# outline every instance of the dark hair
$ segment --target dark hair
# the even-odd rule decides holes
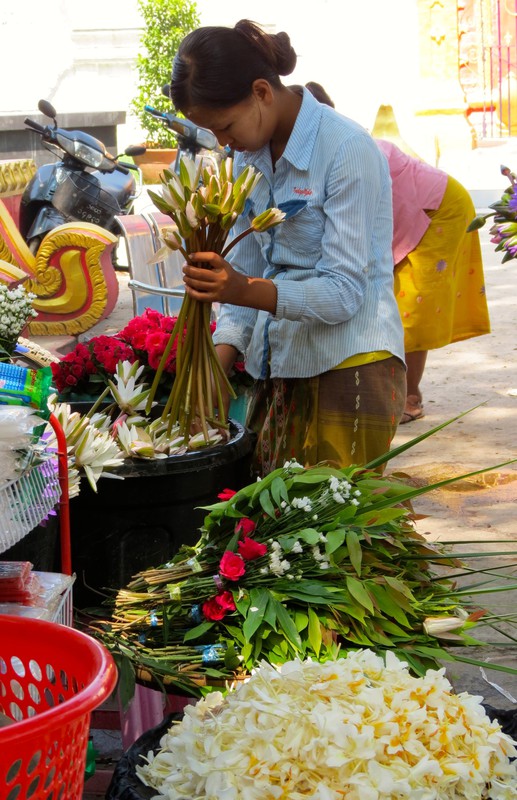
[[[320,103],[328,105],[335,109],[335,104],[327,93],[325,89],[319,83],[310,81],[304,85],[313,95]]]
[[[241,20],[232,28],[220,26],[209,26],[198,28],[186,36],[181,43],[173,64],[170,94],[174,107],[179,110],[185,110],[197,105],[212,108],[226,108],[237,104],[250,95],[253,82],[260,77],[267,80],[277,89],[282,85],[279,76],[290,74],[295,68],[297,57],[287,33],[267,34],[255,23],[248,20]]]

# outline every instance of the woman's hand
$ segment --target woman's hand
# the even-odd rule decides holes
[[[240,306],[239,298],[247,286],[247,277],[234,270],[232,266],[219,255],[213,252],[199,252],[189,255],[190,262],[204,262],[209,268],[186,264],[183,268],[184,280],[186,293],[195,299],[202,302],[212,302],[229,303]]]
[[[277,302],[277,290],[273,281],[261,278],[251,278],[233,269],[230,263],[224,260],[220,255],[213,252],[197,252],[189,255],[189,259],[193,264],[185,264],[183,268],[185,289],[186,293],[198,301],[209,303],[219,302],[263,310],[275,315]],[[209,268],[194,266],[197,262],[207,264]]]

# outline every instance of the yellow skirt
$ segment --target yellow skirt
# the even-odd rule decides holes
[[[474,206],[467,190],[453,178],[449,177],[445,194],[439,209],[435,211],[427,211],[431,224],[417,247],[395,267],[395,293],[404,329],[406,353],[439,348],[450,343],[490,333],[481,250],[478,231],[467,233],[467,227],[475,216]]]

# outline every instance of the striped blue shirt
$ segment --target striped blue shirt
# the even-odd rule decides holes
[[[251,204],[232,230],[234,236],[248,227],[251,219],[268,208],[299,201],[300,211],[266,233],[248,235],[228,255],[233,267],[247,275],[272,279],[278,289],[276,314],[228,304],[222,305],[213,341],[234,346],[245,355],[247,371],[255,378],[265,378],[269,362],[271,377],[298,378],[310,377],[328,371],[349,357],[362,353],[388,351],[404,360],[403,330],[393,288],[391,184],[387,162],[368,132],[359,125],[319,102],[304,88],[303,101],[294,127],[284,152],[273,171],[269,145],[256,152],[236,154],[234,171],[239,172],[249,163],[264,175],[251,196]]]

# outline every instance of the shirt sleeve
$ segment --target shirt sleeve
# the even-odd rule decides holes
[[[348,139],[337,152],[326,186],[326,196],[323,207],[325,218],[321,257],[316,265],[316,276],[300,281],[289,280],[288,271],[275,277],[278,294],[277,306],[275,318],[311,322],[315,321],[333,325],[348,320],[356,314],[363,302],[370,269],[378,268],[377,260],[391,260],[392,219],[391,188],[387,166],[371,137],[362,133]]]

